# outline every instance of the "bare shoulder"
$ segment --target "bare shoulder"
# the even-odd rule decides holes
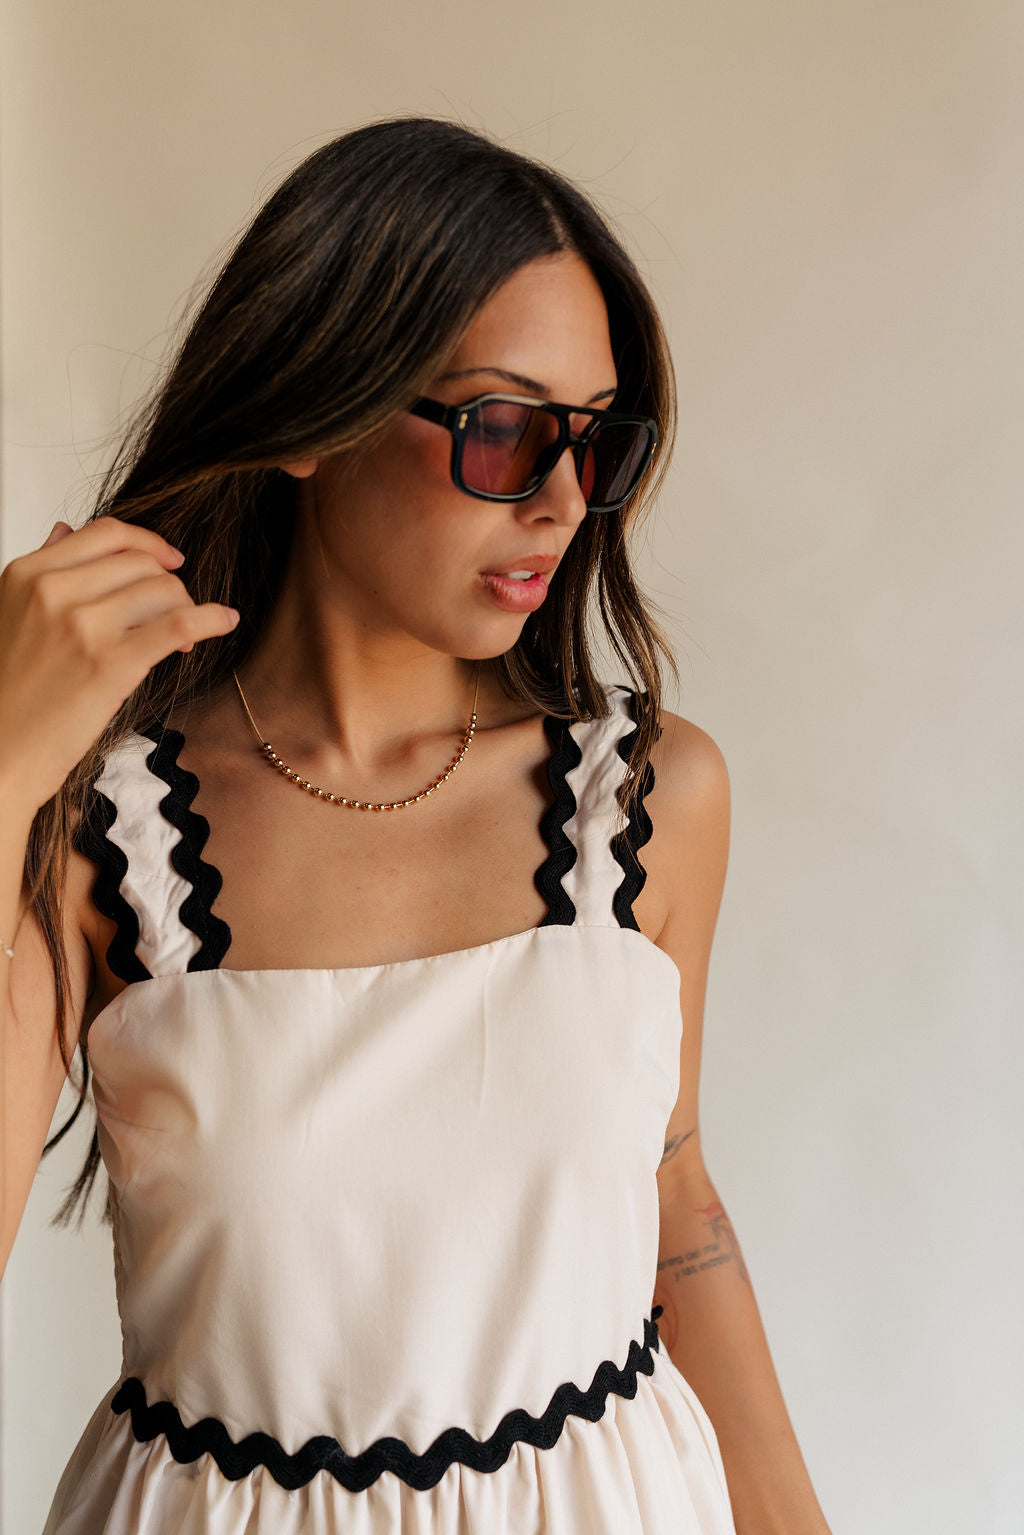
[[[652,794],[657,793],[661,814],[680,826],[698,820],[729,818],[730,786],[728,770],[723,753],[712,737],[695,723],[669,711],[662,710],[660,714],[661,734],[654,746],[651,759],[655,782]]]
[[[652,837],[642,854],[648,877],[644,895],[646,923],[637,908],[641,926],[653,936],[661,934],[673,919],[712,921],[720,903],[728,857],[731,797],[729,774],[723,753],[713,738],[698,725],[665,709],[660,713],[661,735],[653,747],[651,761],[655,783],[644,801],[652,822]]]

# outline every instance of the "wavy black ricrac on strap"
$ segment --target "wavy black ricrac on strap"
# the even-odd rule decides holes
[[[117,816],[117,808],[111,799],[94,787],[87,811],[75,833],[74,840],[77,849],[98,867],[91,900],[98,911],[116,923],[116,932],[107,950],[106,961],[111,972],[126,982],[151,979],[150,973],[136,953],[140,932],[138,916],[119,888],[128,868],[128,857],[107,835]]]
[[[640,796],[624,829],[613,837],[611,847],[613,855],[624,871],[623,878],[614,895],[612,905],[613,913],[619,925],[640,931],[631,907],[646,883],[647,873],[639,861],[638,852],[651,838],[654,826],[643,802],[655,783],[653,767],[647,762],[640,780]],[[634,721],[634,729],[619,740],[617,749],[621,758],[628,763],[638,731],[640,697],[635,690],[629,690],[630,715]]]
[[[139,730],[156,744],[146,758],[147,768],[168,785],[168,792],[160,802],[159,808],[166,820],[180,831],[181,837],[170,853],[173,868],[192,886],[179,911],[181,922],[200,939],[200,949],[188,960],[187,971],[218,968],[231,944],[231,931],[227,924],[212,912],[212,905],[222,886],[222,875],[214,865],[204,862],[201,855],[209,836],[209,824],[205,817],[190,808],[199,787],[199,777],[178,764],[177,759],[185,740],[182,733],[155,721]]]
[[[582,759],[582,751],[571,731],[569,721],[546,715],[543,726],[553,749],[547,761],[547,776],[554,798],[542,817],[539,829],[550,851],[535,875],[534,884],[548,905],[548,911],[539,925],[573,925],[577,908],[563,885],[564,878],[577,862],[577,849],[564,830],[566,822],[576,813],[577,805],[575,795],[566,778],[568,772],[578,766]]]
[[[644,1324],[644,1344],[631,1341],[625,1366],[620,1370],[612,1361],[601,1362],[586,1393],[570,1381],[558,1387],[540,1418],[516,1408],[505,1415],[490,1438],[482,1442],[461,1428],[447,1428],[423,1454],[414,1453],[402,1439],[383,1437],[357,1455],[348,1455],[336,1439],[325,1435],[312,1438],[296,1453],[287,1453],[275,1437],[257,1431],[235,1443],[220,1419],[205,1418],[186,1428],[176,1407],[167,1400],[147,1405],[144,1384],[135,1376],[125,1380],[111,1400],[114,1413],[129,1412],[135,1439],[146,1443],[163,1434],[176,1462],[191,1463],[208,1452],[226,1479],[239,1481],[263,1465],[284,1489],[291,1491],[306,1485],[322,1470],[353,1492],[363,1491],[388,1470],[417,1491],[435,1486],[454,1461],[477,1471],[495,1472],[504,1464],[517,1440],[547,1450],[558,1440],[569,1414],[595,1422],[603,1416],[609,1393],[633,1399],[639,1374],[652,1375],[654,1367],[653,1352],[660,1348],[656,1322],[663,1308],[655,1306]]]

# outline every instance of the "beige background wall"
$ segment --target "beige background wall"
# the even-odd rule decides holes
[[[734,771],[735,840],[710,989],[703,1102],[709,1163],[742,1238],[793,1417],[835,1535],[1018,1535],[1024,1498],[1021,1406],[1021,766],[1020,652],[1024,459],[1024,9],[998,0],[689,0],[507,5],[268,3],[6,0],[2,92],[3,562],[41,542],[58,514],[79,509],[105,439],[142,386],[195,279],[284,172],[324,139],[376,115],[412,110],[463,118],[579,177],[621,226],[665,310],[679,371],[682,429],[675,466],[643,556],[651,587],[668,612],[683,665],[679,708],[717,736]],[[3,1535],[37,1531],[64,1459],[120,1364],[107,1231],[55,1234],[45,1223],[80,1151],[41,1172],[2,1296]]]

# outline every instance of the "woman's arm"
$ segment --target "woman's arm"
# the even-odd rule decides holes
[[[813,1489],[780,1390],[752,1288],[733,1227],[705,1170],[694,1169],[690,1176],[675,1175],[669,1195],[662,1200],[661,1243],[655,1301],[665,1309],[658,1325],[663,1347],[696,1392],[713,1423],[721,1449],[738,1535],[827,1535],[828,1527]]]
[[[828,1528],[814,1492],[780,1391],[747,1269],[733,1227],[703,1163],[698,1119],[698,1092],[704,999],[711,945],[723,889],[729,843],[729,780],[722,754],[706,734],[673,714],[662,714],[664,731],[654,756],[655,786],[647,801],[655,830],[646,858],[651,889],[651,913],[664,916],[656,942],[677,963],[682,979],[680,999],[683,1022],[679,1096],[666,1130],[665,1153],[658,1174],[661,1220],[658,1273],[654,1301],[664,1307],[658,1329],[663,1346],[696,1393],[713,1423],[721,1449],[738,1535],[828,1535]]]
[[[30,833],[37,806],[24,790],[32,769],[10,773],[0,764],[0,803],[4,807],[0,829],[0,939],[15,951],[13,958],[0,953],[0,1277],[5,1271],[66,1075],[56,1031],[56,993],[47,944],[35,913],[27,904],[23,875]],[[91,968],[91,953],[75,919],[75,898],[80,895],[70,878],[63,908],[70,984],[70,1038],[73,1044],[82,1025]]]

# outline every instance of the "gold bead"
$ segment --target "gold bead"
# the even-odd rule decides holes
[[[271,743],[260,738],[258,728],[249,708],[236,673],[232,673],[242,701],[261,747],[270,762],[284,776],[307,792],[330,803],[356,809],[379,812],[406,808],[426,798],[446,781],[462,761],[472,741],[478,721],[475,695],[469,723],[464,732],[462,745],[443,773],[417,794],[401,801],[376,803],[352,800],[325,790],[302,778],[299,772],[290,768],[274,750]],[[478,667],[476,691],[479,692],[479,671]]]

